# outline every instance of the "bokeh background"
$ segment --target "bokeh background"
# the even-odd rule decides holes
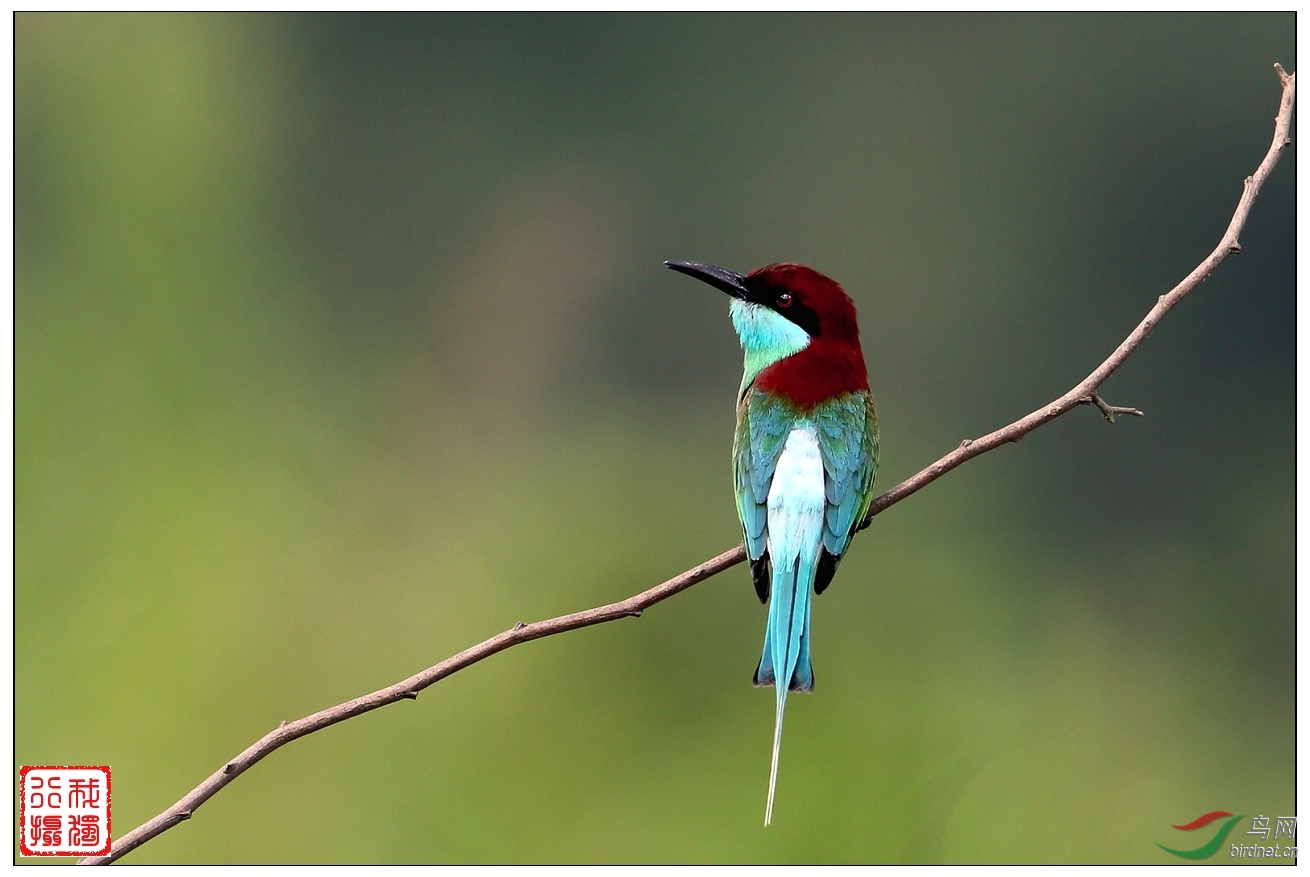
[[[359,16],[19,15],[16,20],[16,764],[112,764],[117,835],[157,813],[274,725],[391,683],[509,626],[629,596],[737,543],[728,462],[740,358],[721,294],[660,267],[670,257],[749,269],[774,260],[802,260],[839,279],[856,300],[882,425],[884,489],[956,446],[1053,399],[1098,364],[1155,301],[1212,249],[1270,139],[1280,90],[1272,62],[1297,68],[1293,15],[415,15]],[[766,619],[739,567],[633,619],[525,645],[458,674],[420,696],[283,748],[129,862],[1170,862],[1155,842],[1187,848],[1204,840],[1168,827],[1211,811],[1294,814],[1295,145],[1261,193],[1235,257],[1170,316],[1102,392],[1147,414],[1110,425],[1086,408],[969,464],[876,519],[814,610],[817,694],[790,700],[774,826],[762,828],[774,698],[749,686]]]

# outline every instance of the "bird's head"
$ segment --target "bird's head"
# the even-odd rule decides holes
[[[741,394],[759,378],[769,388],[804,406],[844,393],[869,387],[860,345],[854,304],[837,282],[810,268],[794,263],[772,263],[744,275],[723,268],[696,262],[666,261],[666,266],[712,285],[731,296],[730,314],[745,354]]]
[[[747,351],[763,348],[787,348],[802,349],[817,338],[858,345],[858,332],[854,303],[837,282],[813,269],[796,263],[776,263],[764,266],[745,275],[723,268],[698,262],[666,261],[667,267],[705,282],[732,296],[731,311],[734,325]]]

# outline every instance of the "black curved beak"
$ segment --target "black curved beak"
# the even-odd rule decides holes
[[[749,294],[744,284],[744,275],[723,268],[703,263],[671,260],[664,263],[666,267],[705,282],[738,299],[747,300]]]

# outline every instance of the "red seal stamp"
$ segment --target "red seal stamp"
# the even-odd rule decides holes
[[[108,854],[111,842],[110,826],[111,772],[109,766],[23,766],[20,771],[19,820],[20,852],[22,856],[87,856]]]

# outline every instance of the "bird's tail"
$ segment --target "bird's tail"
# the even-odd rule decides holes
[[[811,584],[814,578],[815,564],[802,558],[785,565],[775,565],[766,635],[762,658],[755,674],[754,684],[758,686],[774,685],[776,689],[776,716],[765,825],[771,823],[786,699],[789,691],[813,691],[814,679],[810,658],[810,616]]]

